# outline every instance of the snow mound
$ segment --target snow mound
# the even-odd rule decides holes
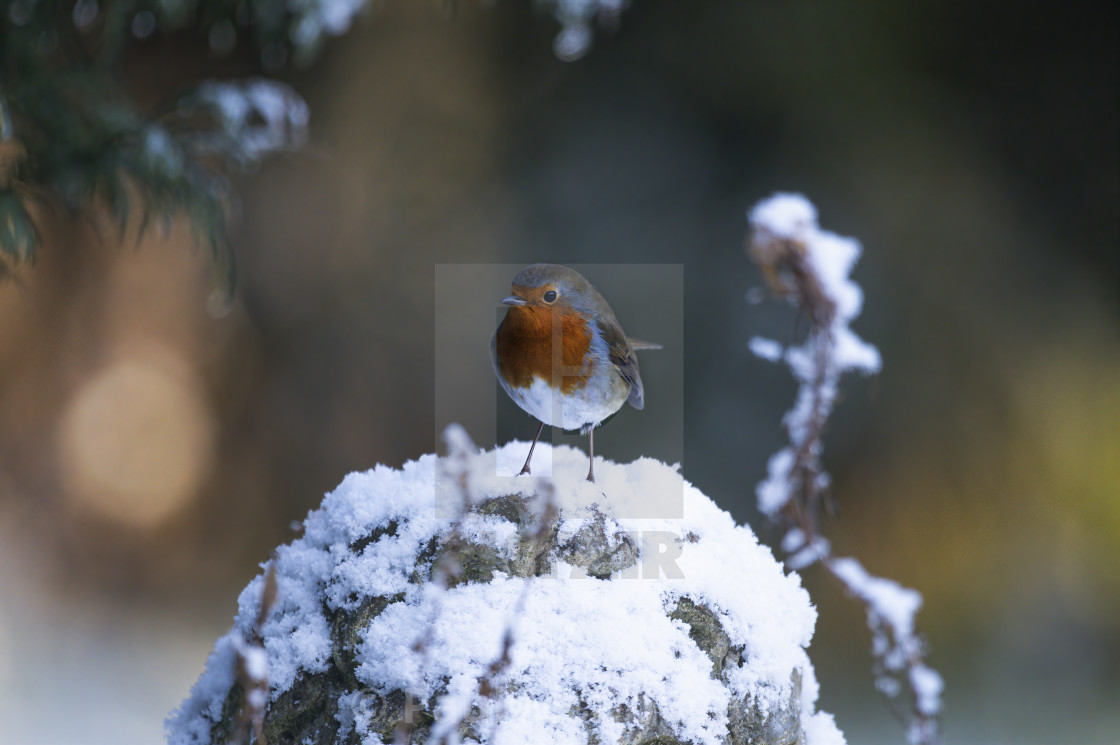
[[[200,679],[166,725],[169,745],[222,744],[234,729],[243,696],[235,671],[239,640],[259,637],[267,653],[270,695],[263,728],[269,742],[389,743],[400,728],[411,742],[532,743],[659,743],[835,745],[844,741],[829,715],[814,713],[818,687],[806,653],[817,615],[796,574],[787,574],[758,539],[668,466],[646,458],[624,465],[601,460],[596,483],[586,483],[587,455],[571,448],[538,444],[538,458],[552,457],[552,479],[499,476],[499,463],[522,456],[529,445],[517,442],[459,460],[426,455],[399,470],[383,467],[350,475],[305,519],[303,536],[278,549],[273,560],[280,598],[260,629],[255,628],[265,575],[255,578],[242,592],[234,628],[217,642]],[[664,505],[667,494],[676,499],[677,514],[663,519],[636,518],[652,498]]]

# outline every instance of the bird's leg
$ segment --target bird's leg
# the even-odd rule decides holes
[[[595,481],[593,470],[594,461],[593,434],[594,429],[593,427],[588,431],[589,441],[589,451],[590,463],[587,477],[587,481],[591,482]]]
[[[530,462],[537,442],[543,430],[544,422],[541,422],[530,448],[527,458],[522,469],[518,475],[531,475]]]

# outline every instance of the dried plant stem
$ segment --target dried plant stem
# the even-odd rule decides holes
[[[759,485],[759,507],[785,531],[782,543],[790,568],[801,569],[819,561],[865,606],[872,635],[873,672],[878,690],[899,719],[907,724],[907,738],[915,745],[933,745],[939,741],[941,677],[924,662],[925,644],[913,629],[913,619],[921,603],[920,595],[889,580],[869,575],[855,558],[833,558],[829,542],[820,535],[817,516],[823,501],[827,505],[829,478],[821,463],[824,431],[836,397],[839,378],[846,370],[878,371],[879,353],[858,339],[847,326],[858,313],[862,294],[847,275],[860,250],[856,242],[819,230],[813,205],[799,195],[777,195],[758,204],[749,214],[752,227],[747,253],[758,264],[773,294],[786,300],[811,322],[808,337],[802,345],[779,355],[774,342],[751,343],[759,355],[774,360],[783,357],[801,385],[795,405],[784,420],[790,444],[771,459],[769,477]]]
[[[452,580],[461,574],[460,557],[462,547],[467,544],[462,535],[462,525],[473,502],[469,486],[470,460],[477,450],[464,430],[453,424],[444,434],[449,453],[444,467],[447,480],[454,484],[458,494],[457,513],[451,525],[447,543],[448,549],[433,568],[431,583],[436,595],[431,617],[412,649],[421,655],[418,679],[422,682],[430,661],[436,625],[442,609],[442,600]],[[515,625],[523,610],[531,588],[531,578],[525,578],[519,596],[502,632],[500,652],[478,679],[474,696],[505,702],[498,697],[502,689],[502,678],[512,659],[511,653],[515,638]],[[538,519],[522,533],[538,550],[546,541],[558,515],[554,486],[549,479],[537,479],[543,498],[543,506]],[[477,699],[463,709],[460,717],[440,723],[432,741],[438,745],[447,745],[454,741],[457,729],[477,706]],[[394,745],[408,745],[414,723],[406,716],[397,726],[394,736]],[[495,720],[499,725],[504,716],[500,710]]]
[[[271,562],[266,573],[257,617],[250,638],[238,635],[234,641],[236,656],[236,678],[243,692],[242,702],[237,717],[236,725],[229,739],[230,743],[265,745],[264,723],[269,693],[268,657],[262,641],[264,624],[278,597],[275,562]]]

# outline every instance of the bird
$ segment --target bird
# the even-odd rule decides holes
[[[490,339],[491,362],[501,386],[519,407],[541,422],[519,475],[531,475],[530,461],[545,424],[588,435],[590,463],[586,480],[594,482],[593,430],[619,411],[626,402],[639,411],[644,408],[644,391],[635,350],[660,349],[660,345],[628,338],[605,299],[579,272],[561,265],[540,263],[525,267],[513,278],[510,295],[499,302],[509,309]]]

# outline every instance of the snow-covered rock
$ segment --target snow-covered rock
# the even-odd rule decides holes
[[[392,742],[401,720],[410,721],[409,742],[551,743],[843,745],[830,715],[814,712],[818,689],[806,652],[817,616],[796,574],[787,574],[765,546],[669,466],[646,458],[624,465],[603,461],[596,468],[597,483],[586,483],[586,453],[539,444],[535,464],[552,462],[552,478],[500,476],[501,464],[519,461],[528,443],[513,444],[456,458],[427,455],[399,470],[383,467],[350,475],[305,520],[303,537],[279,548],[273,560],[280,598],[260,629],[255,628],[264,580],[263,573],[244,589],[233,629],[218,642],[190,696],[167,722],[169,745],[223,744],[236,726],[244,694],[234,672],[241,639],[259,639],[267,652],[270,693],[263,726],[269,745]],[[673,505],[662,518],[648,518],[650,504]]]

